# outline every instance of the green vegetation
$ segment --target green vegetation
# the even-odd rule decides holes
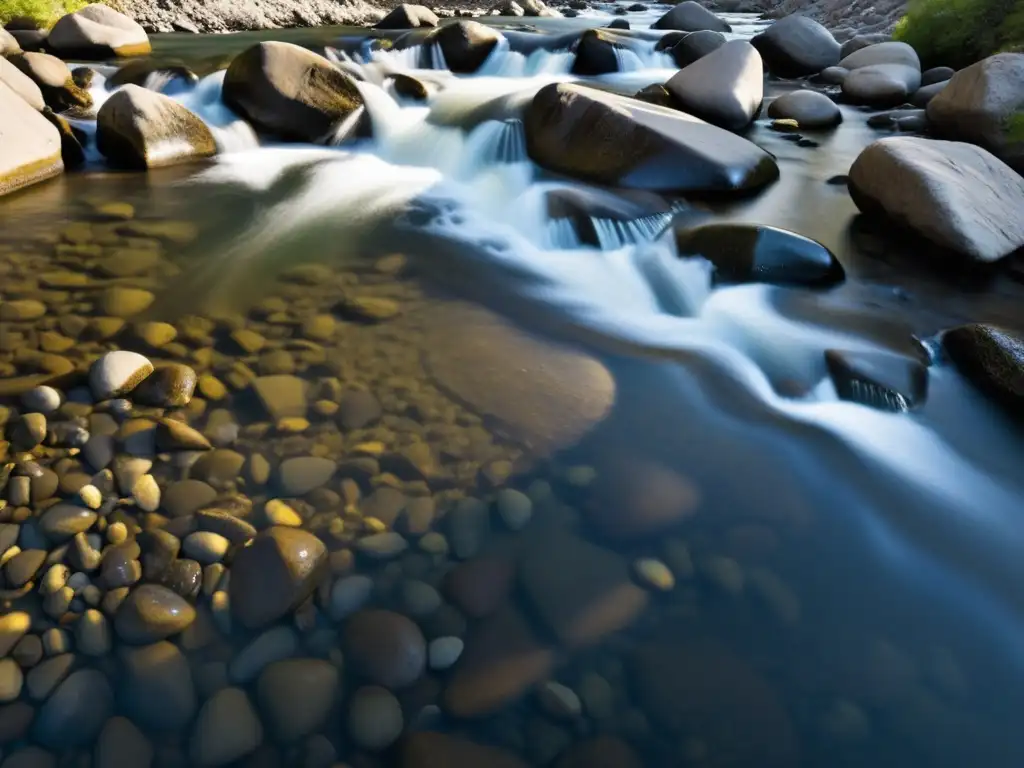
[[[44,27],[52,26],[61,16],[79,9],[88,4],[88,0],[0,0],[0,23],[5,24],[12,19],[19,17],[26,17],[34,20]]]
[[[995,53],[1005,51],[1024,51],[1024,0],[910,0],[908,11],[895,30],[894,37],[910,44],[917,50],[925,67],[941,65],[961,68]]]
[[[1017,111],[1007,120],[1006,127],[1006,138],[1009,143],[1024,143],[1024,111]]]

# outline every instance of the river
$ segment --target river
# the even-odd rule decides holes
[[[375,50],[357,29],[318,29],[208,36],[154,35],[154,60],[185,62],[203,77],[152,81],[212,125],[221,153],[215,161],[140,174],[109,171],[95,154],[85,169],[0,200],[0,297],[41,297],[52,311],[32,326],[15,328],[22,341],[65,330],[68,317],[104,314],[94,294],[113,285],[147,290],[156,299],[132,319],[174,324],[179,339],[157,348],[119,331],[118,344],[215,375],[239,392],[251,375],[297,375],[310,387],[310,426],[273,428],[240,396],[208,397],[189,417],[239,454],[357,456],[386,456],[425,442],[437,473],[400,462],[296,503],[309,528],[331,515],[358,531],[388,485],[437,505],[433,529],[447,532],[453,556],[421,544],[389,560],[362,551],[350,536],[332,550],[357,552],[335,574],[371,576],[377,606],[415,615],[427,638],[461,636],[467,648],[454,670],[430,673],[400,694],[406,727],[455,733],[537,766],[1021,768],[1024,750],[1018,722],[1024,703],[1024,540],[1020,432],[941,358],[935,334],[967,320],[1021,326],[1021,287],[1004,276],[971,278],[934,269],[923,246],[860,217],[844,186],[831,183],[879,133],[866,124],[869,113],[843,104],[843,125],[800,145],[761,117],[746,136],[778,157],[781,179],[753,199],[639,203],[635,221],[593,218],[596,245],[567,218],[552,218],[548,195],[576,191],[615,209],[622,199],[542,171],[529,160],[515,99],[571,76],[572,53],[539,49],[527,55],[499,47],[475,76],[419,69],[419,50]],[[336,147],[264,143],[220,102],[223,61],[261,38],[308,43],[366,78],[359,83],[374,137]],[[674,218],[773,225],[816,239],[838,256],[847,280],[828,290],[712,283],[705,263],[678,258],[669,225]],[[301,741],[275,740],[266,719],[261,744],[238,765],[319,765],[328,741],[333,762],[355,766],[449,766],[352,745],[343,704],[365,675],[344,628],[323,609],[288,655],[329,658],[346,681],[326,723]],[[825,367],[826,349],[917,356],[928,361],[927,397],[917,408],[886,411],[840,399]],[[667,79],[676,69],[643,33],[669,6],[626,15],[643,45],[620,56],[620,73],[583,79],[624,94]],[[182,640],[200,702],[219,688],[253,635],[237,627],[210,640]],[[528,495],[533,516],[523,529],[486,521],[468,544],[458,522],[466,496],[489,500],[506,487]],[[333,420],[329,380],[372,393],[384,408],[383,421],[339,435],[313,414]],[[110,248],[158,251],[152,268],[93,270],[83,284],[57,279],[83,259],[114,260]],[[159,766],[180,765],[197,737],[184,726],[150,734]],[[495,605],[475,617],[453,580],[460,561],[492,563],[469,577]],[[571,19],[521,20],[551,34],[605,25],[614,18],[609,5]],[[602,735],[629,745],[629,757],[570,761],[565,755]],[[630,573],[648,559],[668,565],[674,586],[639,589]],[[435,85],[426,103],[398,96],[388,76],[400,71]],[[413,609],[411,581],[440,589],[443,608]],[[746,39],[765,26],[754,16],[724,15]],[[261,502],[268,494],[239,476],[228,488]],[[118,686],[117,656],[78,662],[102,669]],[[231,344],[240,329],[259,333],[263,351]],[[84,222],[87,232],[74,248],[55,244]],[[583,700],[552,702],[552,680]],[[99,76],[90,88],[98,103],[110,95]],[[118,694],[115,709],[132,719],[131,703]],[[255,676],[237,683],[259,700]],[[771,80],[768,98],[794,86]],[[168,482],[188,471],[168,465]],[[66,754],[93,754],[92,742]],[[340,313],[350,322],[313,321]],[[353,309],[351,296],[377,305]]]

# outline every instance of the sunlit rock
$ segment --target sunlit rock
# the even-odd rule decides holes
[[[764,74],[760,54],[747,41],[733,40],[725,44],[681,70],[666,82],[665,86],[678,106],[686,112],[728,130],[739,131],[747,127],[759,111],[763,97]]]

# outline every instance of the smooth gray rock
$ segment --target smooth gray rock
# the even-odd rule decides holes
[[[708,30],[726,33],[731,31],[731,26],[713,13],[692,0],[680,3],[651,25],[652,29],[676,30],[690,32]]]
[[[915,50],[906,43],[890,41],[867,46],[856,51],[839,60],[838,65],[852,71],[863,67],[887,64],[906,66],[917,69],[920,74],[920,60]]]
[[[741,131],[751,123],[760,108],[763,97],[764,74],[761,56],[749,42],[733,39],[681,70],[666,82],[665,86],[680,109],[703,120],[728,130]]]
[[[283,626],[269,629],[256,637],[236,653],[229,666],[229,680],[235,684],[245,684],[259,676],[262,670],[273,662],[282,661],[296,654],[299,644],[299,640],[294,630],[289,627]]]
[[[900,64],[877,64],[863,66],[852,70],[844,80],[842,90],[844,97],[854,103],[876,106],[894,106],[907,101],[920,86],[920,70],[914,67]]]
[[[60,174],[64,169],[61,152],[61,140],[57,129],[31,105],[5,83],[0,82],[0,128],[3,132],[4,140],[0,148],[0,196]]]
[[[808,90],[798,90],[783,95],[772,101],[767,110],[768,117],[774,118],[793,119],[797,121],[801,129],[818,129],[834,127],[842,122],[842,114],[838,106],[830,99],[820,92]]]
[[[813,19],[799,15],[790,15],[775,22],[766,30],[753,38],[750,43],[761,53],[767,70],[772,74],[785,78],[795,78],[815,74],[838,63],[840,59],[840,45],[826,28]]]

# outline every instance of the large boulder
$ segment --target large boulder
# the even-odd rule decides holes
[[[927,105],[927,114],[935,133],[941,137],[979,144],[1020,172],[1024,173],[1024,54],[1007,54],[989,57],[956,73],[947,84]]]
[[[70,70],[65,63],[55,56],[43,53],[30,52],[10,57],[9,61],[36,84],[39,88],[47,105],[59,112],[74,107],[89,109],[94,101],[90,93],[73,82]]]
[[[816,74],[826,68],[837,64],[840,59],[840,45],[826,28],[814,20],[805,16],[790,15],[774,23],[764,32],[754,37],[750,42],[761,54],[769,72],[780,77],[793,78]]]
[[[0,55],[0,81],[20,96],[31,106],[38,111],[42,111],[46,106],[43,95],[38,85],[29,77],[5,58]]]
[[[527,149],[531,159],[550,170],[603,184],[656,191],[698,192],[756,190],[778,179],[779,169],[772,157],[751,142],[685,113],[569,83],[555,83],[541,88],[525,112]]]
[[[724,32],[731,32],[731,26],[723,20],[693,0],[687,0],[676,6],[650,26],[654,29],[675,30],[690,32],[705,30]]]
[[[682,110],[728,130],[739,131],[748,127],[758,112],[763,98],[764,76],[760,54],[749,42],[733,39],[680,71],[666,82],[665,87]]]
[[[769,104],[767,111],[768,117],[776,119],[795,119],[801,129],[820,129],[834,127],[842,122],[842,113],[834,101],[818,91],[806,90],[797,90],[780,96]]]
[[[915,50],[906,43],[890,41],[869,45],[845,56],[839,61],[838,65],[851,71],[864,67],[885,64],[892,64],[913,67],[920,71],[921,67],[919,58]]]
[[[919,88],[921,75],[920,70],[914,67],[901,64],[877,64],[857,68],[851,71],[842,84],[842,94],[851,103],[882,107],[899,105],[907,101]]]
[[[168,96],[134,85],[126,85],[107,100],[98,112],[96,138],[98,148],[109,161],[120,166],[141,169],[161,167],[216,155],[217,147],[211,131],[199,117]]]
[[[325,58],[297,45],[289,43],[270,41],[254,45],[237,56],[228,67],[224,80],[223,97],[226,104],[251,122],[259,129],[284,139],[311,142],[324,142],[332,139],[345,121],[362,107],[362,98],[354,80]]]
[[[721,32],[706,30],[696,32],[690,33],[676,43],[671,49],[671,54],[677,65],[681,68],[686,67],[723,46],[727,40]]]
[[[444,25],[430,35],[430,42],[439,47],[449,70],[458,73],[471,73],[477,71],[503,36],[494,29],[473,21],[460,21],[456,23]]]
[[[48,38],[50,48],[66,58],[106,59],[112,56],[131,56],[151,53],[151,45],[145,30],[135,21],[103,4],[92,4],[61,18],[53,27]]]
[[[374,26],[379,29],[408,29],[424,27],[437,27],[439,20],[437,15],[426,6],[411,4],[402,4],[393,10]]]
[[[940,246],[979,262],[993,262],[1024,246],[1024,179],[1004,163],[983,149],[970,144],[909,137],[892,137],[877,141],[865,149],[853,164],[849,176],[849,188],[855,204],[867,214],[884,213]]]
[[[0,82],[0,140],[0,196],[59,174],[63,171],[61,152],[61,140],[56,128],[20,96],[4,83]]]

